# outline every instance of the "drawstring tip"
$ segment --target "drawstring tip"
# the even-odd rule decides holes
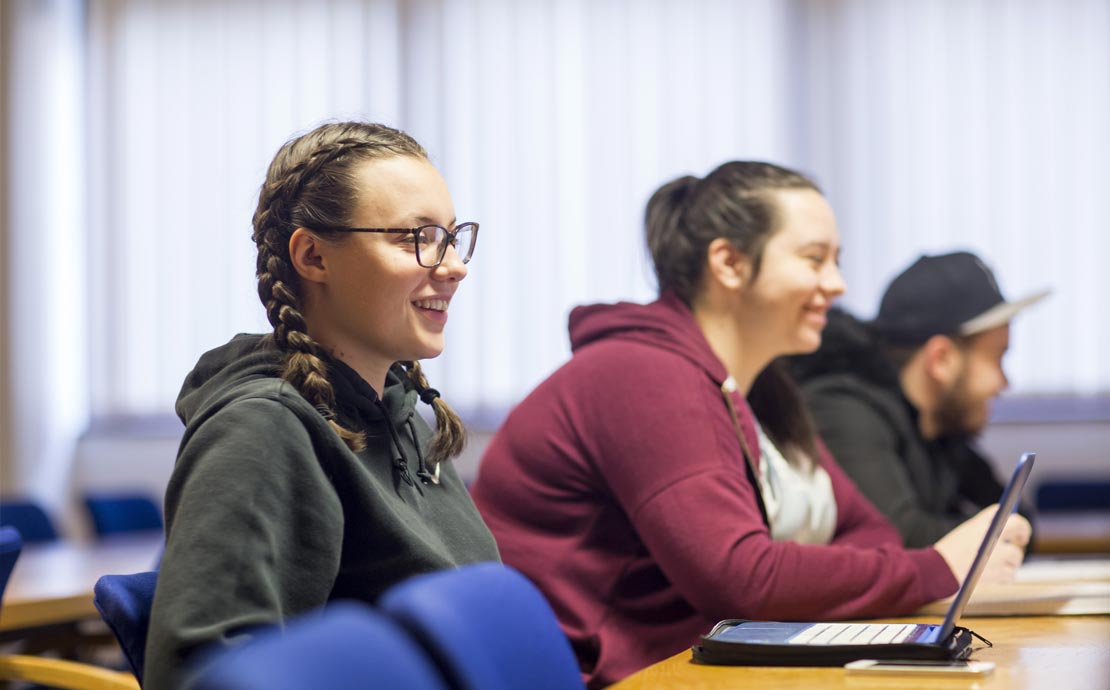
[[[402,480],[408,485],[413,486],[414,482],[409,472],[407,464],[403,458],[398,457],[394,459],[393,463],[396,471]]]
[[[423,466],[417,473],[418,476],[425,485],[431,484],[438,485],[440,482],[440,464],[436,463],[434,470],[434,474],[430,472]]]

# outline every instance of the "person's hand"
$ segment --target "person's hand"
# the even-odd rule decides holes
[[[955,577],[962,582],[966,576],[998,506],[994,505],[983,510],[955,528],[939,540],[934,547],[944,559]],[[1010,516],[980,578],[980,583],[1005,583],[1013,580],[1017,569],[1023,561],[1026,546],[1031,536],[1031,528],[1025,517],[1015,514]]]

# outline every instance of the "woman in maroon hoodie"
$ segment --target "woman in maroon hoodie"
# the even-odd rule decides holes
[[[849,619],[900,615],[953,593],[970,564],[990,517],[989,511],[969,520],[929,549],[904,550],[897,532],[846,478],[820,442],[792,384],[774,361],[779,356],[816,350],[831,302],[845,290],[838,268],[839,240],[833,213],[814,183],[797,173],[766,163],[732,162],[702,178],[682,177],[657,190],[647,206],[646,229],[661,296],[648,306],[626,303],[575,308],[569,319],[574,356],[513,410],[485,453],[473,497],[498,542],[504,561],[520,569],[544,591],[559,617],[592,688],[608,684],[692,644],[718,620],[726,617],[784,620]],[[1029,527],[1017,516],[994,555],[988,579],[1006,580],[1020,562]]]

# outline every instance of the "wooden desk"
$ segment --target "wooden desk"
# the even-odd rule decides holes
[[[973,659],[996,662],[994,673],[978,679],[961,679],[847,675],[842,668],[789,668],[709,666],[692,663],[690,650],[686,650],[639,672],[612,686],[616,690],[708,690],[731,688],[750,690],[794,688],[809,689],[841,688],[855,690],[886,688],[975,688],[985,690],[1104,690],[1110,686],[1110,616],[1074,616],[1070,617],[964,618],[960,623],[991,640],[995,646],[977,651]],[[930,622],[934,619],[915,619],[913,621]]]
[[[1037,516],[1034,546],[1034,553],[1043,554],[1110,554],[1110,513],[1065,513],[1047,513]]]
[[[106,574],[124,574],[153,569],[162,548],[164,538],[158,533],[115,536],[98,542],[76,543],[61,541],[53,543],[26,545],[20,554],[4,594],[0,616],[0,633],[100,618],[93,604],[93,587],[99,577]]]

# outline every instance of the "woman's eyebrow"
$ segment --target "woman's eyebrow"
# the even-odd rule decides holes
[[[435,219],[424,215],[413,218],[415,222],[421,225],[439,225],[439,222]],[[457,221],[457,218],[453,218],[447,225],[447,227],[451,227],[455,225]]]
[[[819,248],[827,251],[831,249],[831,243],[824,240],[813,240],[802,244],[799,249],[803,250],[813,248]]]

